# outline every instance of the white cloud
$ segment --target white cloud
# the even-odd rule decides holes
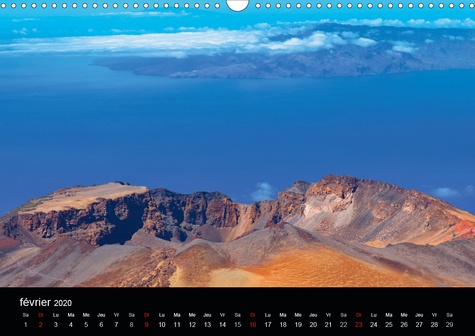
[[[424,19],[411,19],[407,21],[407,26],[414,27],[419,27],[430,26],[431,24],[431,22]]]
[[[298,38],[294,37],[282,42],[278,42],[276,41],[257,45],[257,49],[266,49],[270,50],[274,52],[283,52],[287,53],[296,52],[313,51],[323,49],[330,49],[337,45],[347,44],[347,41],[337,34],[331,33],[326,33],[317,31],[308,37],[304,38]]]
[[[465,196],[468,197],[475,195],[475,187],[472,185],[467,185],[467,186],[460,190],[453,188],[447,187],[443,187],[432,189],[431,194],[436,197],[443,198],[449,198]]]
[[[346,39],[351,43],[357,45],[357,46],[366,47],[372,46],[378,43],[378,42],[372,39],[361,37],[356,33],[350,31],[346,31],[341,33],[341,36]]]
[[[22,29],[14,30],[13,29],[13,33],[21,35],[27,35],[28,33],[28,29],[24,27]]]
[[[276,192],[274,188],[269,183],[265,182],[261,182],[256,185],[257,189],[253,192],[251,193],[251,197],[253,201],[261,201],[275,198]]]
[[[391,20],[379,18],[375,19],[352,19],[341,22],[341,23],[353,25],[364,25],[377,27],[382,26],[389,26],[402,27],[406,26],[402,21],[398,20]],[[338,21],[333,21],[336,22]]]
[[[277,21],[275,25],[263,24],[258,24],[253,27],[260,29],[267,26],[266,30],[273,29],[281,29],[281,32],[286,32],[290,34],[295,34],[304,32],[307,30],[315,28],[319,24],[331,22],[329,20],[325,20],[315,21],[307,20],[305,21]]]
[[[345,31],[341,33],[341,36],[345,38],[346,39],[355,39],[359,38],[359,35],[357,33],[349,31]]]
[[[378,43],[378,42],[372,39],[360,37],[360,38],[355,39],[351,41],[354,44],[363,47],[369,47],[374,45]]]
[[[20,38],[14,40],[10,43],[0,44],[0,54],[23,53],[74,53],[97,54],[105,53],[128,54],[132,53],[143,56],[159,56],[182,57],[199,54],[208,55],[226,52],[248,53],[255,52],[275,54],[302,52],[310,52],[334,48],[340,45],[351,44],[363,47],[370,47],[380,42],[375,34],[370,38],[351,31],[337,32],[317,31],[319,22],[312,21],[302,22],[279,22],[273,26],[268,23],[261,23],[238,30],[220,29],[204,27],[190,27],[184,26],[167,29],[165,33],[146,33],[138,31],[124,31],[116,29],[109,30],[111,35],[103,36],[89,36],[46,38],[26,38],[33,30],[20,29],[15,31]],[[346,24],[381,26],[385,25],[400,26],[422,26],[454,24],[475,26],[475,21],[469,19],[459,20],[440,19],[436,21],[412,20],[405,22],[397,20],[384,20],[380,18],[372,20],[348,20]],[[404,41],[394,41],[391,52],[414,53],[417,49],[414,44]],[[149,15],[146,13],[121,12],[113,15]],[[170,15],[163,12],[159,15]],[[170,13],[176,15],[181,15],[181,13]],[[430,43],[431,39],[425,42]]]
[[[459,196],[460,194],[458,191],[458,190],[452,188],[446,187],[441,187],[433,190],[432,193],[435,196],[441,198],[449,198]]]
[[[346,24],[357,25],[364,25],[377,27],[382,26],[405,27],[422,28],[420,27],[437,28],[475,28],[475,20],[469,18],[463,19],[455,19],[443,18],[432,21],[424,19],[410,19],[406,21],[377,18],[375,19],[355,19],[357,18],[344,21],[332,20],[334,21],[322,20],[321,23],[326,22],[330,22]]]
[[[415,51],[416,49],[410,46],[406,46],[396,45],[394,46],[393,46],[392,50],[398,52],[411,53]]]
[[[104,52],[125,53],[131,52],[162,55],[166,54],[208,53],[229,51],[234,50],[237,46],[265,44],[267,39],[261,31],[250,31],[208,30],[201,32],[188,32],[152,34],[130,35],[122,34],[103,36],[87,36],[52,38],[25,38],[16,40],[10,44],[0,45],[0,52],[10,50],[22,53],[34,52],[39,53],[71,53],[75,52],[90,53],[100,53]]]
[[[415,48],[413,43],[412,43],[405,41],[394,41],[392,42],[393,46],[392,50],[398,52],[411,53],[417,50],[419,48]]]
[[[456,21],[446,18],[441,18],[443,19],[439,19],[434,22],[437,26],[441,26],[446,27],[453,25],[455,22]],[[457,22],[460,22],[460,20],[457,20]]]
[[[441,28],[475,28],[475,20],[473,20],[469,18],[467,18],[463,20],[457,19],[442,18],[434,21],[434,25]]]
[[[316,31],[308,36],[301,36],[300,31],[310,28],[290,28],[286,30],[281,27],[275,28],[288,39],[281,41],[271,39],[278,33],[270,29],[266,29],[267,25],[260,25],[261,30],[255,28],[239,30],[181,27],[175,32],[147,34],[129,34],[120,30],[111,30],[112,35],[100,36],[87,36],[52,38],[26,38],[16,39],[12,43],[0,45],[0,53],[14,52],[21,53],[78,53],[97,54],[106,52],[120,54],[134,53],[139,55],[156,56],[168,56],[178,55],[182,57],[195,54],[213,54],[225,52],[238,52],[242,53],[261,52],[275,54],[316,51],[350,43],[364,47],[376,44],[374,40],[353,35]]]

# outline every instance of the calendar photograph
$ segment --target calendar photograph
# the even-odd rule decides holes
[[[185,2],[2,2],[0,10],[0,288],[45,287],[297,288],[446,288],[475,287],[475,4],[468,2],[316,2],[236,0],[204,2],[200,0]],[[34,304],[23,297],[21,304]]]

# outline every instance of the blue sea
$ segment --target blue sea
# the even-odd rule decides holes
[[[30,56],[2,57],[0,65],[0,215],[34,197],[42,196],[63,187],[121,181],[152,188],[164,187],[176,192],[219,191],[240,202],[250,203],[259,183],[267,183],[269,198],[298,180],[315,182],[327,174],[340,174],[383,181],[433,194],[465,210],[475,212],[475,70],[458,70],[396,74],[348,78],[218,79],[174,79],[136,75],[128,71],[114,71],[93,64],[93,57]]]

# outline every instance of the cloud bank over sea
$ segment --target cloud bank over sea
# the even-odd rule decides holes
[[[91,35],[53,37],[35,37],[39,30],[34,27],[21,27],[13,31],[17,37],[8,42],[0,45],[0,55],[37,53],[56,54],[72,53],[77,54],[101,54],[105,53],[120,54],[138,54],[146,56],[174,57],[181,58],[193,55],[211,55],[225,52],[280,54],[300,52],[311,52],[347,44],[352,44],[363,47],[369,47],[384,41],[383,37],[377,38],[371,38],[360,36],[351,30],[340,32],[331,32],[317,30],[319,25],[327,23],[337,23],[353,26],[361,25],[379,27],[384,26],[407,27],[410,35],[410,28],[475,28],[475,21],[468,18],[464,20],[440,19],[433,21],[411,19],[405,22],[399,20],[367,19],[355,19],[344,22],[337,22],[328,20],[297,22],[284,22],[280,21],[275,24],[261,23],[239,29],[199,27],[168,27],[166,33],[150,33],[145,30],[135,31],[125,31],[121,29],[111,29],[106,33],[98,35],[91,31]],[[409,41],[395,41],[393,50],[410,53],[415,50]]]

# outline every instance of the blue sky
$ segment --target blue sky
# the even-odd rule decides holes
[[[407,8],[408,1],[395,1],[395,6],[400,3],[405,4],[403,8],[387,8],[389,1],[375,2],[371,9],[367,8],[368,2],[363,2],[363,9],[356,8],[358,2],[354,2],[352,8],[336,8],[337,2],[331,2],[332,8],[325,7],[328,2],[322,3],[322,8],[316,8],[316,3],[312,2],[312,8],[306,8],[307,2],[301,2],[302,8],[296,8],[297,2],[280,2],[276,1],[262,2],[261,8],[254,7],[257,2],[251,2],[243,12],[232,12],[223,1],[209,2],[210,8],[204,8],[205,2],[178,2],[179,8],[172,7],[177,2],[170,2],[170,8],[164,8],[162,2],[159,8],[153,8],[153,3],[144,9],[141,1],[138,8],[133,8],[132,3],[126,8],[112,8],[112,2],[107,9],[100,7],[92,8],[92,2],[80,2],[78,8],[74,9],[69,5],[66,9],[60,8],[52,9],[49,2],[47,8],[0,8],[0,18],[3,28],[1,32],[3,38],[78,36],[105,35],[123,33],[132,34],[169,32],[181,28],[221,28],[235,30],[262,23],[274,24],[280,22],[324,21],[350,23],[386,24],[401,26],[434,27],[475,27],[475,23],[472,19],[474,10],[467,5],[460,9],[457,3],[454,8],[449,8],[447,2],[442,9],[438,7],[439,2],[432,8],[428,8],[428,2],[421,2],[426,5],[421,9],[415,1],[415,8]],[[89,4],[87,9],[81,7],[83,3]],[[267,3],[271,4],[271,9],[264,8]],[[292,4],[291,8],[284,8],[287,3]],[[277,3],[281,3],[281,9],[275,7]],[[218,9],[214,7],[217,2],[221,5]],[[382,8],[377,8],[378,3],[384,4]],[[198,9],[193,6],[197,3],[201,4]],[[183,6],[189,4],[188,9]]]
[[[222,1],[220,7],[198,8],[190,7],[147,9],[120,8],[96,9],[62,9],[0,8],[0,57],[4,57],[0,72],[0,83],[5,89],[0,94],[0,127],[4,127],[0,149],[6,161],[0,170],[1,214],[24,201],[71,185],[97,183],[122,180],[151,187],[166,187],[174,191],[219,190],[240,201],[249,201],[275,197],[277,192],[300,178],[313,182],[327,173],[344,174],[377,179],[430,193],[474,212],[475,164],[471,150],[475,144],[469,133],[474,121],[471,98],[463,95],[473,82],[457,83],[453,90],[458,110],[454,112],[444,105],[442,88],[425,78],[418,78],[428,87],[416,89],[423,95],[436,95],[434,108],[442,106],[433,116],[422,107],[417,116],[407,111],[390,110],[385,117],[365,110],[365,102],[359,102],[359,115],[351,115],[351,106],[343,106],[347,111],[333,111],[330,100],[346,98],[338,91],[339,81],[311,82],[319,87],[328,85],[333,96],[325,100],[329,113],[314,118],[304,105],[300,106],[304,120],[317,123],[318,133],[311,137],[312,125],[301,125],[292,113],[279,109],[279,97],[274,97],[278,113],[270,120],[238,111],[241,105],[251,107],[253,101],[226,102],[227,92],[220,92],[218,97],[206,96],[209,115],[188,111],[186,105],[180,106],[186,118],[178,121],[166,115],[159,121],[146,112],[142,119],[124,109],[130,103],[122,96],[119,122],[111,123],[105,118],[87,111],[86,117],[97,122],[86,130],[89,137],[105,140],[99,149],[108,155],[94,154],[94,162],[110,169],[92,177],[84,161],[88,160],[82,141],[67,136],[83,136],[75,124],[88,125],[75,110],[61,116],[61,107],[70,97],[75,103],[100,91],[112,97],[115,88],[125,97],[127,85],[160,87],[160,80],[94,68],[87,64],[96,56],[125,55],[185,57],[194,54],[207,54],[225,51],[276,53],[320,50],[341,43],[351,43],[363,46],[379,42],[348,34],[315,33],[305,38],[276,42],[270,38],[284,32],[291,33],[324,22],[422,28],[475,28],[474,8],[441,8],[368,9],[314,8],[303,8],[277,9],[273,0],[271,9],[254,7],[255,1],[242,13],[231,12]],[[142,134],[154,139],[154,123],[170,126],[162,132],[172,139],[176,128],[178,134],[191,136],[175,142],[178,149],[186,152],[193,142],[207,148],[205,158],[214,158],[213,147],[228,162],[216,160],[208,175],[198,175],[209,168],[195,151],[161,169],[162,161],[155,157],[152,163],[134,151],[132,144],[139,145]],[[262,88],[252,80],[235,84],[239,94],[229,95],[233,100],[251,90],[261,93],[251,99],[272,99],[272,86],[279,92],[284,92],[277,83]],[[370,150],[352,151],[343,140],[331,142],[333,132],[352,133],[355,126],[366,131],[354,142]],[[209,132],[216,130],[230,145],[213,142],[191,126],[201,119],[208,123],[201,126]],[[138,172],[132,175],[133,165],[116,166],[115,157],[123,155],[115,143],[129,151],[125,158],[135,161]],[[382,89],[378,98],[371,102],[377,108],[392,107],[386,102],[400,103]],[[230,109],[228,116],[216,118],[219,109],[209,102],[216,98],[216,104]],[[399,41],[392,46],[394,51],[411,53],[410,47]],[[32,160],[44,165],[44,171],[31,164],[32,159],[22,154],[36,147]],[[284,134],[288,126],[297,134],[286,143],[278,134]],[[386,145],[374,139],[387,137],[395,152],[384,153]],[[320,157],[308,155],[308,149],[291,147],[307,142]],[[295,152],[300,158],[300,167],[295,167],[283,157],[290,157]],[[186,181],[188,160],[194,162],[198,169]],[[112,140],[104,138],[104,128],[125,133],[112,134]],[[291,99],[298,107],[299,99],[305,98],[296,89]],[[47,170],[55,172],[56,179],[41,180]],[[43,107],[46,120],[35,114],[35,107]],[[64,143],[55,144],[54,132],[64,137]],[[82,103],[93,111],[99,108],[89,100]],[[268,148],[269,158],[262,159],[261,148]],[[228,147],[236,152],[240,161],[227,151]],[[360,84],[351,83],[348,88],[358,90]],[[37,130],[45,146],[33,136]],[[173,156],[173,149],[165,149],[167,157]],[[409,89],[404,94],[417,101]],[[128,131],[120,121],[134,126]],[[192,97],[193,104],[200,104],[199,97]],[[69,151],[69,146],[78,151],[78,156]],[[62,164],[69,169],[69,173],[59,169]],[[233,182],[233,173],[243,175]],[[424,156],[418,153],[425,148],[429,149]],[[321,141],[328,141],[329,147],[321,146]],[[371,98],[361,87],[362,96]],[[405,129],[406,134],[398,134],[398,129]],[[16,143],[8,143],[13,138],[19,139]],[[185,89],[190,90],[190,83],[186,82]],[[250,136],[260,140],[255,144]],[[155,174],[163,178],[154,180]],[[204,82],[212,88],[215,84]]]

